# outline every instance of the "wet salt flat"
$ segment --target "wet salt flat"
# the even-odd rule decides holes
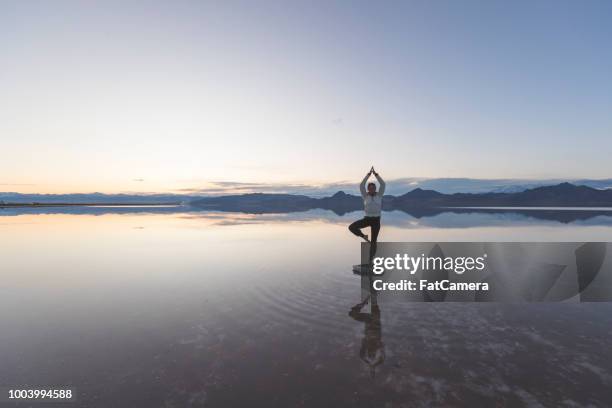
[[[398,302],[394,298],[368,299],[368,303],[358,306],[365,298],[360,277],[353,274],[350,267],[359,261],[359,243],[345,227],[360,214],[335,215],[324,211],[264,215],[196,212],[69,213],[0,212],[0,249],[2,257],[2,295],[0,299],[0,385],[69,385],[77,388],[78,406],[96,407],[307,406],[396,407],[465,406],[612,406],[612,355],[606,351],[612,334],[612,306],[608,303],[484,304],[460,303],[444,304]],[[512,213],[447,212],[421,217],[399,212],[384,213],[380,241],[611,241],[612,216],[599,214],[571,219]]]

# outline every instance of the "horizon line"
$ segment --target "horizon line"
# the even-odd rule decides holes
[[[277,194],[300,195],[308,196],[307,192],[291,191],[285,191],[281,188],[264,191],[254,189],[240,188],[235,190],[230,188],[224,189],[208,189],[213,193],[206,193],[207,189],[189,189],[185,188],[166,192],[140,192],[136,191],[104,192],[99,191],[83,192],[43,193],[38,192],[26,193],[14,191],[0,191],[0,195],[17,195],[26,196],[30,195],[41,196],[97,195],[108,196],[115,196],[119,195],[130,196],[139,196],[144,197],[155,196],[197,197],[254,194]],[[520,181],[542,183],[549,182],[553,184],[544,184],[529,186],[515,186],[509,185],[505,187],[520,187],[526,190],[541,187],[554,186],[566,183],[576,186],[582,186],[600,190],[612,189],[612,185],[607,187],[599,188],[583,184],[577,184],[576,182],[584,181],[597,182],[612,182],[612,178],[604,179],[540,179],[533,180],[521,179],[475,179],[459,177],[455,178],[434,178],[425,180],[459,180],[482,181]],[[333,195],[339,192],[345,192],[343,187],[358,190],[358,183],[343,183],[338,182],[328,184],[326,188],[319,185],[301,185],[302,188],[306,188],[314,190],[313,192],[319,191],[319,195],[325,193]],[[444,194],[454,194],[452,193],[445,193],[433,188],[424,188],[418,185],[414,185],[413,188],[403,190],[407,192],[413,191],[419,189],[424,190],[435,191]],[[392,179],[387,181],[387,184],[407,179],[406,177],[401,179]],[[507,191],[485,191],[487,190],[476,193],[497,192],[509,192]],[[296,184],[288,185],[296,188]],[[270,186],[277,185],[270,182]],[[336,188],[334,192],[328,190]],[[244,183],[247,184],[259,184],[257,183]]]

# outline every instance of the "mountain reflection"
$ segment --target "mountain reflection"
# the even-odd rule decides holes
[[[612,208],[546,208],[504,207],[502,208],[419,208],[388,211],[383,212],[384,221],[397,227],[410,228],[425,226],[443,228],[459,228],[477,226],[491,226],[527,224],[567,224],[612,226]],[[176,214],[182,217],[206,219],[220,225],[258,224],[280,222],[295,222],[319,220],[332,223],[346,223],[353,213],[339,213],[329,210],[318,209],[303,211],[281,211],[266,213],[216,210],[205,210],[187,205],[185,206],[134,206],[30,207],[0,208],[0,217],[6,216],[62,214],[83,215],[127,214]]]

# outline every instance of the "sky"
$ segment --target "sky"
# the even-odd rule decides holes
[[[372,164],[387,179],[418,177],[521,178],[610,178],[612,174],[612,80],[612,2],[606,1],[290,1],[173,1],[169,2],[141,1],[6,1],[0,3],[0,191],[55,193],[86,192],[170,192],[236,183],[317,185],[360,180]]]

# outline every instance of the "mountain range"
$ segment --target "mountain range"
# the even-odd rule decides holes
[[[363,204],[360,196],[339,191],[332,195],[325,197],[315,197],[297,194],[253,193],[204,197],[199,196],[172,194],[149,194],[145,195],[131,194],[34,194],[0,193],[0,207],[3,203],[48,205],[53,204],[77,205],[82,204],[115,204],[132,205],[169,204],[189,206],[195,209],[256,213],[298,212],[314,209],[326,209],[342,214],[363,209]],[[556,185],[537,187],[517,192],[454,193],[449,194],[427,189],[417,188],[400,195],[384,195],[383,210],[407,210],[426,212],[438,208],[469,207],[612,207],[612,189],[599,189],[565,182]]]
[[[553,186],[538,187],[515,193],[494,192],[482,193],[462,193],[446,194],[435,191],[418,188],[398,196],[384,195],[383,210],[399,210],[411,208],[472,207],[501,207],[505,206],[520,207],[612,207],[612,189],[601,190],[585,186],[579,186],[568,183],[561,183]],[[329,197],[315,198],[303,195],[257,193],[198,198],[190,202],[192,206],[212,210],[257,213],[292,212],[314,209],[328,209],[340,214],[363,209],[362,197],[340,191]]]

